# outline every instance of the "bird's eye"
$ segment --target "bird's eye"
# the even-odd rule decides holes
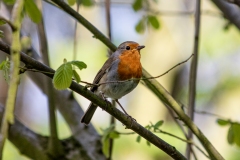
[[[126,50],[130,50],[130,46],[126,46]]]

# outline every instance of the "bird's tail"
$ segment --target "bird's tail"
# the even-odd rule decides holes
[[[88,125],[90,122],[97,108],[97,105],[96,105],[92,103],[91,103],[88,108],[87,110],[81,119],[81,123],[85,123],[83,124]]]

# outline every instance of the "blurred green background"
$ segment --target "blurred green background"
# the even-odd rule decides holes
[[[233,26],[225,29],[227,22],[222,16],[220,11],[213,5],[211,1],[203,0],[202,5],[201,28],[198,70],[196,109],[200,111],[204,111],[217,114],[234,121],[240,121],[240,97],[239,99],[240,91],[240,41],[239,30]],[[151,2],[152,9],[156,11],[160,11],[157,17],[160,24],[160,28],[156,29],[148,27],[143,34],[138,34],[135,29],[136,25],[142,17],[146,15],[145,11],[135,12],[132,8],[132,1],[112,1],[111,8],[111,23],[112,41],[117,46],[124,41],[131,40],[146,46],[141,52],[142,60],[141,58],[142,65],[151,75],[156,76],[163,73],[176,64],[188,58],[193,53],[194,27],[194,14],[177,14],[180,12],[194,11],[194,2],[188,0],[180,1],[175,0],[165,1]],[[151,91],[148,90],[144,85],[140,84],[135,90],[121,99],[120,101],[130,115],[136,119],[141,125],[146,126],[151,122],[155,123],[160,120],[164,120],[162,130],[184,138],[183,134],[170,117],[166,108]],[[44,2],[44,17],[49,43],[51,67],[55,69],[63,63],[63,59],[72,60],[73,56],[73,42],[75,21],[69,16],[52,6]],[[22,75],[17,102],[16,114],[21,122],[36,132],[45,135],[49,135],[48,124],[47,101],[45,96],[26,75]],[[107,58],[107,47],[98,40],[86,29],[82,25],[78,24],[77,35],[78,40],[77,47],[77,59],[84,62],[88,65],[87,69],[80,71],[79,73],[83,81],[92,82],[96,74]],[[140,143],[136,142],[137,135],[121,135],[121,137],[114,142],[113,159],[116,160],[148,160],[171,159],[166,154],[160,151],[154,145],[148,146],[143,138]],[[194,121],[225,159],[230,160],[239,160],[240,148],[235,145],[228,145],[227,138],[228,127],[220,127],[215,120],[219,117],[196,113]],[[190,60],[162,77],[157,79],[167,90],[173,94],[178,101],[187,106],[188,100],[188,83]],[[103,1],[97,1],[96,5],[89,7],[80,7],[80,14],[82,15],[105,34],[107,34],[105,9]],[[103,129],[109,126],[110,116],[104,110],[98,109],[92,120],[92,122],[99,132]],[[27,160],[29,159],[21,155],[11,143],[7,141],[4,151],[4,160]],[[157,135],[163,139],[184,154],[186,143],[169,136],[162,134]],[[71,135],[70,130],[59,113],[58,116],[58,127],[60,138],[66,138]],[[34,46],[38,48],[37,34],[33,25],[24,29],[25,35],[30,35]],[[90,102],[85,98],[75,94],[75,96],[80,104],[86,110]],[[116,130],[120,132],[132,132],[124,127],[121,123],[117,122]],[[2,76],[0,76],[0,87],[3,92],[7,85]],[[199,159],[203,160],[208,159],[196,149],[195,150]],[[1,93],[1,102],[5,104],[6,97]],[[201,146],[197,140],[195,140],[196,145]],[[170,14],[170,12],[176,12],[176,14]]]

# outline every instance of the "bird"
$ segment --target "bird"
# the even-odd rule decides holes
[[[140,50],[146,47],[144,45],[140,45],[133,41],[127,41],[120,44],[115,52],[111,54],[98,72],[93,81],[93,85],[90,89],[93,93],[103,98],[106,97],[116,101],[119,106],[121,107],[125,114],[131,118],[124,109],[121,105],[118,100],[119,99],[129,93],[136,88],[142,76],[142,66],[140,60],[141,57]],[[84,114],[81,119],[81,123],[88,125],[90,122],[98,106],[91,102],[88,108]],[[126,81],[124,82],[118,82],[120,81]]]

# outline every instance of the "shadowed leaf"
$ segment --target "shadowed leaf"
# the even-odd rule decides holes
[[[133,4],[132,3],[132,8],[136,11],[140,10],[140,8],[141,10],[143,5],[142,4],[143,0],[135,0]]]
[[[144,32],[146,27],[145,24],[145,20],[143,19],[141,19],[136,26],[135,29],[138,33],[143,33]]]
[[[233,144],[234,142],[234,134],[232,125],[231,125],[228,131],[227,139],[229,144]]]
[[[30,18],[33,22],[37,23],[41,21],[42,16],[40,11],[33,0],[25,0],[24,7],[25,10]]]
[[[79,75],[76,71],[77,70],[73,70],[73,77],[78,84],[81,80],[80,76]]]
[[[156,16],[149,15],[147,18],[148,18],[148,21],[154,29],[159,29],[160,25],[160,24]]]
[[[14,4],[16,0],[3,0],[3,2],[9,5],[13,5]]]
[[[217,119],[217,123],[221,126],[224,126],[229,124],[230,122],[227,120],[221,119]]]

